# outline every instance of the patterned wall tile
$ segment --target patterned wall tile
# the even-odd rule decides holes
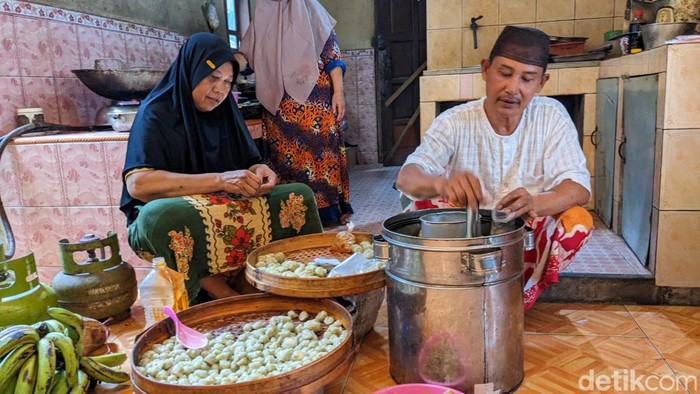
[[[181,46],[180,42],[168,41],[163,41],[163,48],[164,64],[170,65],[174,61],[178,54]]]
[[[152,38],[145,38],[145,44],[147,59],[146,66],[151,68],[164,70],[167,69],[171,62],[166,62],[164,55],[163,40]]]
[[[116,59],[120,60],[126,64],[127,62],[127,54],[125,40],[126,34],[114,31],[106,30],[102,32],[104,56],[109,59]]]
[[[45,121],[52,123],[60,123],[60,118],[57,99],[55,81],[53,78],[34,77],[26,77],[22,79],[25,104],[29,107],[35,107],[42,108]]]
[[[49,22],[48,27],[50,47],[50,51],[53,62],[54,77],[72,77],[75,75],[69,70],[80,69],[80,54],[77,33],[77,26],[70,24],[59,22]]]
[[[30,207],[62,206],[66,204],[61,177],[58,155],[56,146],[51,144],[39,144],[35,145],[16,145],[17,157],[23,158],[17,162],[17,169],[20,185],[20,193],[23,207]]]
[[[20,72],[23,77],[32,76],[41,76],[48,77],[53,76],[52,56],[48,34],[48,22],[40,19],[21,18],[15,17],[15,32],[23,32],[16,35],[19,61],[20,67]]]
[[[80,49],[80,69],[90,69],[94,68],[94,60],[104,58],[104,45],[102,35],[102,30],[93,27],[79,26],[78,29],[78,42]]]
[[[0,187],[0,195],[2,199],[2,203],[6,207],[20,206],[21,202],[19,182],[17,171],[17,160],[16,145],[8,145],[0,158],[0,180],[2,187]]]
[[[56,78],[56,86],[58,102],[58,108],[62,125],[81,125],[90,124],[87,114],[88,112],[82,83],[76,78]]]
[[[85,143],[58,144],[59,159],[61,164],[63,185],[68,206],[102,206],[110,203],[107,181],[107,175],[103,145],[98,142]]]
[[[5,76],[19,76],[19,63],[16,44],[14,20],[13,16],[4,14],[0,14],[0,75]]]
[[[10,224],[15,243],[15,252],[13,257],[17,258],[26,255],[31,251],[29,245],[27,230],[27,224],[24,217],[25,208],[21,207],[11,207],[5,206],[5,210]],[[8,252],[7,245],[4,251]]]
[[[111,103],[111,100],[100,96],[93,92],[89,89],[83,85],[83,92],[85,99],[84,105],[86,110],[86,115],[88,124],[96,124],[96,116],[98,111]]]
[[[85,234],[93,234],[100,238],[105,238],[109,231],[114,231],[113,211],[111,206],[103,206],[99,207],[67,207],[68,225],[66,236],[70,243],[77,243]]]
[[[146,37],[130,34],[124,34],[127,58],[127,67],[148,67],[148,57],[146,45]]]
[[[6,134],[17,127],[16,120],[16,109],[25,107],[21,78],[17,77],[0,77],[0,135]]]
[[[114,223],[114,231],[117,232],[119,240],[120,252],[123,261],[129,262],[134,267],[148,268],[152,267],[150,263],[139,258],[131,248],[128,243],[128,234],[126,224],[126,218],[123,212],[120,211],[118,207],[112,207]]]
[[[125,161],[127,142],[125,141],[118,142],[107,142],[103,143],[104,147],[105,160],[107,171],[107,180],[109,189],[110,201],[110,205],[114,206],[118,206],[120,203],[123,184],[121,175]]]
[[[59,266],[60,262],[58,250],[58,241],[67,236],[68,220],[65,207],[28,207],[23,209],[23,213],[26,224],[26,239],[29,249],[33,251],[38,265],[43,266]]]

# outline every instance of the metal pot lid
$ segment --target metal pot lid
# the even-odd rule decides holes
[[[442,251],[449,252],[475,250],[493,247],[501,247],[513,244],[523,240],[525,231],[525,222],[519,218],[515,220],[515,230],[501,234],[469,238],[457,238],[443,239],[425,238],[418,235],[420,230],[420,217],[427,214],[443,212],[463,212],[466,216],[466,210],[459,208],[448,208],[444,209],[428,209],[399,214],[384,221],[382,233],[386,241],[393,245],[411,249],[418,249],[428,251]],[[486,221],[490,226],[491,218],[491,210],[480,210],[482,224]]]

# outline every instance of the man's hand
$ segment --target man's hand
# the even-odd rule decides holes
[[[524,187],[520,187],[505,195],[500,201],[496,203],[496,209],[503,211],[511,217],[521,217],[528,216],[534,220],[537,216],[537,211],[535,205],[535,199]]]
[[[479,179],[473,173],[465,171],[452,172],[448,177],[442,176],[436,179],[435,188],[439,196],[445,197],[453,205],[460,207],[465,207],[468,205],[472,210],[477,210],[480,202],[484,199]]]

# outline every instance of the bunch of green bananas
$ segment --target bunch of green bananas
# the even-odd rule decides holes
[[[12,393],[16,394],[73,393],[87,393],[91,380],[101,381],[109,383],[122,383],[129,380],[129,374],[116,368],[124,362],[127,358],[125,353],[113,353],[96,357],[81,356],[76,347],[83,333],[83,321],[82,316],[62,308],[52,307],[46,311],[52,319],[29,325],[17,325],[9,327],[0,332],[0,394]]]

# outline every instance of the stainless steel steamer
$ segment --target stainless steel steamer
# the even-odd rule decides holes
[[[384,221],[383,235],[389,246],[389,261],[386,267],[391,376],[399,383],[425,382],[445,385],[470,393],[476,384],[494,383],[494,388],[505,392],[514,390],[523,380],[523,311],[522,278],[525,243],[531,244],[531,236],[521,219],[516,219],[515,230],[498,235],[469,238],[434,239],[420,236],[421,216],[441,212],[467,212],[459,209],[434,209],[399,214]],[[490,211],[481,211],[481,234],[490,234]]]

